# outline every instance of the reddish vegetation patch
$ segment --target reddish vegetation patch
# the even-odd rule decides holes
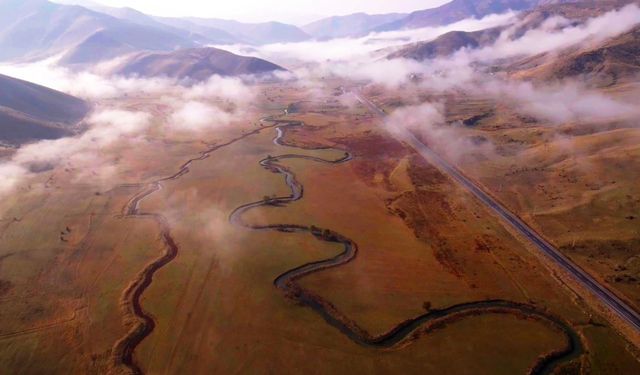
[[[460,241],[455,237],[460,235],[459,229],[454,223],[458,214],[448,200],[449,192],[454,188],[446,177],[437,169],[418,156],[413,154],[407,172],[416,190],[403,193],[394,198],[387,201],[387,206],[390,212],[402,218],[407,226],[412,229],[416,237],[431,246],[439,263],[452,274],[460,277],[464,277],[464,263],[456,254],[456,248],[460,246]],[[495,243],[493,239],[483,237],[477,240],[477,247],[482,251],[489,251]]]
[[[475,247],[475,251],[477,252],[484,253],[488,253],[492,250],[491,249],[487,243],[481,239],[479,238],[475,238],[476,245]]]
[[[355,155],[355,159],[351,164],[354,170],[359,177],[368,184],[376,184],[377,176],[381,176],[385,187],[391,190],[391,185],[389,179],[390,175],[397,165],[398,160],[407,154],[407,150],[402,144],[391,137],[386,137],[380,134],[368,133],[355,137],[332,139],[337,143],[342,145]]]
[[[313,148],[313,149],[329,147],[334,145],[321,141],[325,139],[318,134],[324,127],[310,125],[306,123],[301,127],[295,127],[287,129],[281,141],[285,144],[295,145],[296,147],[307,148]],[[333,123],[329,123],[329,125],[333,125]]]
[[[442,174],[437,168],[427,162],[421,157],[417,155],[413,155],[408,170],[408,174],[411,179],[413,185],[417,188],[423,188],[429,186],[439,185],[448,182],[447,177]]]
[[[13,288],[13,284],[10,281],[6,280],[1,280],[0,278],[0,297],[2,297],[7,294],[8,294],[11,289]]]
[[[408,227],[412,229],[416,237],[432,246],[435,252],[435,256],[439,263],[451,273],[459,277],[464,274],[460,260],[456,258],[454,248],[448,239],[443,234],[447,228],[443,226],[442,220],[447,217],[451,218],[453,214],[450,206],[446,200],[446,195],[439,192],[420,190],[403,193],[395,199],[390,201],[390,210],[402,218]]]
[[[483,253],[488,253],[494,250],[503,248],[500,239],[493,235],[488,234],[484,234],[475,238],[476,247],[475,245],[475,251]]]
[[[388,137],[378,134],[369,132],[365,132],[364,134],[352,137],[344,138],[335,138],[331,141],[347,146],[350,151],[355,155],[369,159],[373,159],[383,157],[389,158],[393,157],[397,158],[406,154],[407,150],[401,143],[389,136]]]
[[[357,160],[352,163],[352,167],[356,174],[366,183],[370,185],[374,185],[378,182],[376,177],[381,176],[384,187],[391,190],[391,185],[389,180],[389,176],[395,166],[393,162],[389,162],[382,160],[376,163],[373,163],[369,161]]]

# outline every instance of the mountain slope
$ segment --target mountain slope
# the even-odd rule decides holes
[[[600,45],[566,51],[555,56],[540,55],[513,65],[509,69],[514,71],[513,75],[519,78],[545,80],[558,80],[570,78],[578,78],[593,84],[602,86],[615,84],[622,81],[636,80],[640,73],[640,25],[631,31],[607,41]]]
[[[77,98],[31,83],[6,76],[0,74],[0,141],[17,144],[40,139],[56,139],[73,133],[72,127],[84,117],[89,109],[88,104]]]
[[[107,41],[101,55],[111,57],[120,53],[124,45],[137,50],[155,50],[168,51],[180,48],[195,47],[197,43],[179,35],[157,28],[145,26],[122,20],[81,7],[56,4],[43,0],[0,0],[0,60],[41,58],[60,53],[88,41],[94,44],[94,48],[100,48],[100,41]],[[103,33],[92,39],[91,37],[99,32]],[[94,62],[99,59],[88,59]]]
[[[121,65],[115,69],[113,73],[129,76],[131,75],[149,77],[167,77],[179,79],[189,79],[197,81],[204,81],[213,75],[232,76],[267,73],[284,69],[277,65],[261,59],[236,55],[226,51],[214,48],[200,48],[184,50],[168,53],[139,53],[129,58]]]
[[[325,18],[302,27],[303,31],[317,39],[326,39],[361,36],[365,35],[373,29],[379,26],[404,18],[408,14],[395,13],[391,14],[371,15],[364,13],[357,13],[349,15]]]
[[[440,57],[448,56],[463,48],[478,48],[493,43],[499,36],[503,28],[493,28],[474,32],[469,32],[455,31],[444,34],[432,41],[416,43],[405,47],[389,55],[388,59],[400,58],[411,59],[420,61]]]
[[[60,64],[68,66],[71,65],[88,64],[104,60],[108,60],[116,57],[136,51],[136,48],[131,45],[121,41],[111,35],[110,31],[106,30],[101,30],[91,35],[82,42],[68,51],[60,60]]]

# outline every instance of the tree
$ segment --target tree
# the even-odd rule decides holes
[[[324,239],[330,240],[334,237],[332,233],[329,229],[325,229],[322,235]]]
[[[432,305],[430,301],[425,301],[422,306],[424,310],[428,312],[431,311]]]

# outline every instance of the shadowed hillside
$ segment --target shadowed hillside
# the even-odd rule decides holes
[[[258,58],[241,56],[222,50],[214,48],[194,49],[182,50],[170,53],[138,53],[127,60],[113,72],[117,74],[150,77],[164,76],[181,79],[190,79],[198,81],[205,80],[213,75],[232,76],[267,73],[284,69],[277,65]]]
[[[388,58],[401,58],[412,59],[421,61],[427,59],[448,56],[463,48],[477,48],[494,42],[500,35],[502,28],[494,28],[475,32],[454,31],[445,34],[432,41],[413,44],[389,55]]]
[[[573,78],[580,78],[588,82],[598,85],[612,85],[625,80],[634,79],[640,75],[640,27],[636,27],[631,31],[607,41],[601,45],[584,47],[553,58],[546,55],[535,56],[511,67],[514,70],[523,69],[514,75],[523,78],[532,78],[546,80]]]
[[[2,75],[0,75],[0,140],[9,143],[18,144],[34,140],[59,138],[71,134],[74,126],[85,116],[89,109],[87,103],[74,97],[34,84]]]

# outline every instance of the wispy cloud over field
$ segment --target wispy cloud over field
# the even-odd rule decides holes
[[[434,39],[447,32],[456,30],[467,31],[474,31],[508,24],[513,21],[515,13],[509,13],[488,16],[481,19],[468,19],[445,26],[374,33],[358,38],[345,38],[326,41],[312,41],[293,43],[279,43],[256,47],[243,45],[229,46],[218,46],[224,49],[228,49],[241,54],[246,54],[261,57],[276,62],[282,62],[285,66],[289,62],[319,63],[361,60],[370,61],[371,55],[384,57],[386,48],[396,47],[404,44]]]
[[[510,83],[495,81],[490,81],[474,88],[479,92],[495,98],[501,98],[506,101],[515,102],[522,112],[556,123],[562,123],[570,121],[580,121],[589,122],[611,120],[618,118],[632,118],[640,115],[640,110],[636,105],[619,101],[593,90],[589,90],[576,83],[569,82],[561,84],[546,85],[537,87],[528,82]]]
[[[53,59],[30,64],[0,66],[0,73],[27,80],[97,103],[112,99],[154,97],[158,105],[164,108],[160,114],[149,112],[145,109],[135,110],[110,105],[98,104],[94,111],[84,121],[86,130],[80,135],[53,140],[45,140],[21,146],[9,160],[0,164],[0,173],[3,177],[0,183],[0,193],[5,193],[27,182],[35,175],[62,166],[71,165],[77,172],[77,178],[89,177],[93,181],[106,181],[116,170],[112,160],[107,160],[103,151],[113,147],[134,146],[150,134],[161,137],[179,133],[185,137],[201,137],[202,133],[224,126],[229,126],[235,116],[242,116],[243,111],[249,106],[254,97],[250,81],[232,77],[213,76],[205,82],[188,85],[167,78],[147,79],[104,75],[91,71],[76,72],[55,65]]]
[[[189,84],[168,78],[149,78],[127,77],[109,74],[102,69],[79,71],[74,71],[56,64],[57,59],[53,58],[33,63],[21,64],[0,64],[0,73],[16,78],[25,80],[88,100],[119,98],[125,95],[137,95],[142,94],[171,96],[187,100],[203,98],[217,98],[234,102],[245,103],[252,99],[252,91],[247,87],[252,78],[248,76],[246,80],[235,77],[224,77],[215,75],[203,82]]]
[[[52,140],[45,140],[22,146],[9,161],[0,164],[0,173],[3,177],[3,181],[0,185],[0,193],[5,193],[25,182],[34,175],[64,165],[70,165],[77,169],[94,173],[93,180],[97,177],[108,178],[106,174],[112,170],[109,163],[104,158],[102,151],[116,143],[134,145],[138,137],[144,134],[151,124],[151,117],[148,113],[111,109],[97,111],[86,120],[89,129],[80,135]]]
[[[481,154],[485,157],[494,154],[494,146],[488,141],[479,142],[470,137],[462,126],[455,124],[446,124],[444,113],[444,104],[427,102],[421,104],[402,107],[392,112],[385,121],[385,126],[392,134],[396,134],[401,139],[405,136],[403,131],[408,130],[418,134],[426,141],[428,145],[452,161],[458,161],[463,157],[475,153]]]
[[[188,101],[179,105],[171,116],[168,125],[170,129],[181,132],[199,132],[207,130],[211,130],[223,126],[227,126],[232,120],[233,114],[222,110],[218,107],[197,101]]]

